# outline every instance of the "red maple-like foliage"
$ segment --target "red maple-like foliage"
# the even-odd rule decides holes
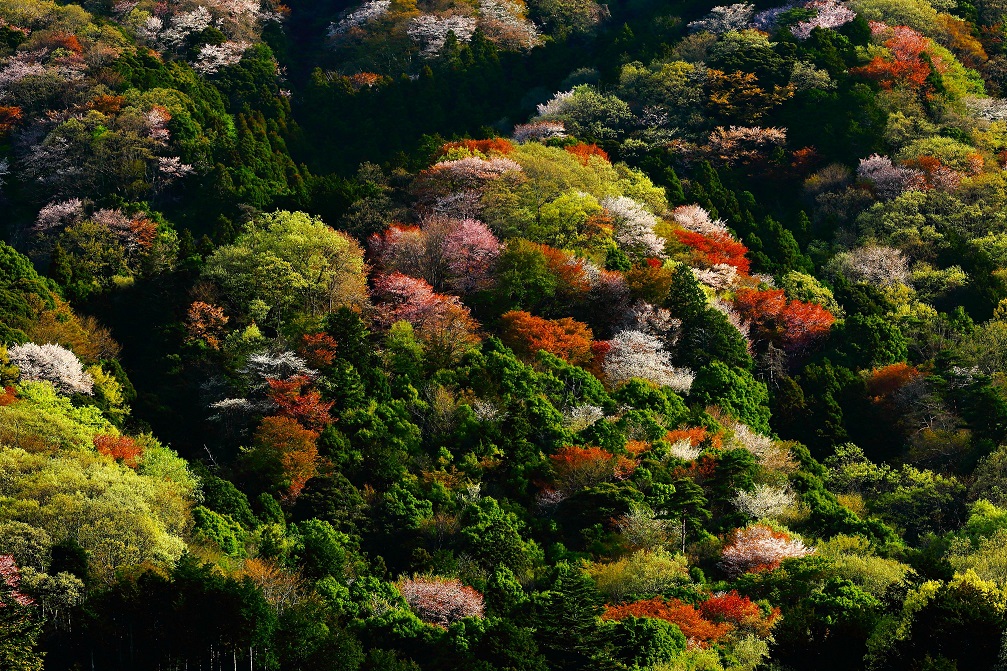
[[[17,400],[16,389],[12,386],[7,386],[2,389],[2,393],[0,393],[0,407],[1,407],[13,404]]]
[[[93,440],[93,444],[99,453],[112,458],[131,468],[136,468],[139,458],[143,453],[143,447],[127,436],[96,435]]]
[[[281,416],[271,416],[263,419],[255,433],[255,440],[261,461],[274,463],[278,465],[287,484],[287,496],[295,499],[307,482],[317,472],[318,456],[316,441],[318,434],[303,427],[294,419]]]
[[[767,617],[758,605],[747,597],[739,595],[737,591],[733,591],[713,596],[699,606],[699,610],[704,618],[716,623],[728,623],[739,629],[749,630],[761,637],[768,636],[772,627],[780,617],[780,609],[774,608]]]
[[[308,429],[320,430],[333,421],[329,413],[333,403],[322,400],[318,391],[305,389],[310,383],[310,379],[305,376],[294,376],[284,380],[272,379],[267,380],[269,388],[268,395],[270,399],[278,408],[277,415],[294,419]]]
[[[851,69],[851,73],[858,74],[875,81],[884,89],[890,89],[897,85],[903,86],[907,85],[917,89],[923,87],[931,72],[931,65],[920,56],[930,48],[930,40],[918,32],[905,26],[898,26],[890,29],[891,35],[883,44],[891,52],[892,58],[876,56],[865,66]],[[929,59],[935,69],[940,72],[947,68],[937,55],[929,54]]]
[[[735,267],[739,272],[746,274],[750,271],[750,261],[746,257],[748,250],[744,244],[735,240],[726,233],[714,232],[705,235],[700,233],[683,229],[678,229],[673,232],[680,242],[694,250],[697,261],[709,266],[724,264]]]
[[[453,142],[445,143],[441,148],[440,155],[444,155],[455,149],[464,149],[474,154],[482,154],[487,156],[492,153],[503,154],[510,154],[514,149],[514,145],[510,140],[503,138],[494,138],[482,140],[473,140],[469,139]]]
[[[593,333],[588,326],[571,318],[563,318],[554,320],[541,318],[524,311],[510,311],[501,316],[502,324],[501,339],[520,356],[531,358],[541,349],[579,366],[589,363],[593,357],[592,346]]]
[[[325,333],[303,334],[301,345],[298,352],[305,360],[308,365],[314,368],[323,368],[332,364],[335,358],[338,344],[335,339]]]
[[[636,462],[631,459],[617,457],[612,453],[599,447],[570,445],[562,448],[550,457],[556,478],[556,489],[562,492],[570,493],[619,477],[625,477],[635,470]]]
[[[607,605],[601,619],[610,620],[618,620],[628,617],[647,617],[664,620],[676,624],[692,645],[706,647],[721,640],[735,628],[731,622],[712,622],[704,618],[701,612],[691,605],[674,598],[666,600],[660,596],[649,599],[621,605]]]
[[[595,144],[579,143],[574,145],[569,145],[565,147],[566,151],[576,156],[581,163],[586,166],[592,157],[598,157],[609,163],[610,159],[608,154]]]
[[[821,305],[794,300],[788,301],[782,289],[760,291],[756,289],[741,289],[736,294],[734,303],[742,318],[751,324],[753,337],[770,341],[792,352],[800,352],[828,333],[834,321],[832,314]]]

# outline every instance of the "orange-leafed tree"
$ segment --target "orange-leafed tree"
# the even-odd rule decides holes
[[[611,161],[609,155],[602,149],[595,144],[580,143],[573,145],[569,145],[565,147],[566,151],[574,155],[585,167],[589,163],[592,157],[597,157],[607,162]]]
[[[587,365],[593,358],[592,345],[593,333],[587,325],[568,317],[553,320],[538,317],[524,311],[509,311],[502,316],[502,324],[501,339],[521,357],[532,359],[541,349],[579,366]]]
[[[819,304],[786,299],[784,290],[780,289],[762,291],[754,289],[741,289],[736,294],[734,304],[742,318],[752,326],[751,334],[755,340],[768,341],[791,352],[799,352],[805,350],[828,333],[834,321],[832,314]]]
[[[747,597],[739,595],[737,591],[733,591],[713,596],[699,606],[699,611],[705,619],[717,623],[728,623],[737,629],[745,630],[763,638],[768,637],[771,629],[780,617],[780,610],[776,607],[766,615],[759,605]]]
[[[721,640],[735,628],[730,622],[713,622],[703,617],[702,613],[693,606],[674,598],[666,600],[660,596],[649,599],[620,605],[608,605],[601,618],[607,620],[618,620],[630,617],[647,617],[664,620],[676,624],[693,646],[706,647]]]
[[[338,345],[336,340],[326,333],[304,334],[298,352],[305,360],[308,365],[314,368],[323,368],[332,364],[335,359]]]
[[[567,445],[549,457],[555,474],[556,490],[569,494],[597,484],[630,474],[637,464],[631,459],[618,457],[612,453],[599,447]]]
[[[22,119],[22,108],[15,106],[0,106],[0,139],[11,131],[16,124]]]
[[[139,460],[143,453],[142,446],[127,436],[95,435],[93,443],[98,452],[115,460],[131,468],[136,468]]]
[[[189,342],[205,342],[211,349],[219,349],[225,326],[229,320],[222,308],[200,301],[195,301],[189,306],[186,325]]]
[[[289,500],[296,498],[308,480],[316,474],[319,460],[316,441],[319,434],[303,427],[296,419],[280,416],[270,416],[263,419],[254,435],[254,446],[244,456],[244,463],[250,477],[265,489],[273,489]]]

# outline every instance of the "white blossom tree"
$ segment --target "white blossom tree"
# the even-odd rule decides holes
[[[73,352],[59,345],[51,344],[39,345],[35,343],[27,343],[10,347],[7,351],[10,362],[18,368],[20,379],[27,381],[49,381],[60,393],[69,394],[79,393],[89,395],[93,392],[93,378],[83,367],[80,361]]]
[[[673,366],[670,353],[664,350],[659,338],[640,331],[627,330],[619,333],[608,343],[610,348],[605,356],[603,368],[609,383],[614,386],[634,378],[646,380],[662,386],[667,386],[678,392],[687,393],[695,376],[690,370]]]
[[[613,218],[616,224],[615,237],[616,241],[625,251],[640,257],[648,257],[665,258],[664,241],[654,231],[658,223],[657,217],[646,209],[644,205],[627,196],[607,197],[600,203]]]
[[[738,510],[756,520],[778,518],[795,504],[796,499],[794,495],[788,488],[775,486],[767,484],[757,484],[749,491],[738,491],[733,499],[733,503]]]

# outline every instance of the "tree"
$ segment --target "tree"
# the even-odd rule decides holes
[[[268,310],[278,322],[297,317],[319,318],[342,306],[361,302],[365,296],[363,251],[353,239],[326,226],[321,220],[302,213],[280,211],[256,218],[233,244],[218,248],[207,260],[203,271],[205,276],[220,284],[229,299],[245,314],[254,315]]]
[[[253,448],[245,454],[244,461],[259,488],[277,490],[290,498],[295,499],[309,479],[315,475],[318,463],[317,433],[304,428],[294,419],[281,416],[271,416],[263,419],[255,433]]]
[[[759,432],[769,433],[770,410],[768,406],[769,398],[768,391],[765,384],[755,379],[748,371],[728,366],[720,362],[715,361],[697,372],[689,398],[704,406],[711,405],[718,406],[728,413]]]
[[[84,370],[80,361],[71,351],[59,345],[50,344],[40,345],[31,343],[9,347],[7,353],[10,363],[18,367],[21,379],[31,381],[50,381],[58,391],[65,394],[81,393],[91,395],[93,387],[93,380],[90,374]]]
[[[667,386],[678,392],[688,392],[695,378],[691,371],[673,366],[671,360],[671,355],[664,350],[660,341],[655,337],[640,331],[629,330],[620,332],[609,342],[603,365],[605,375],[610,385],[616,386],[635,378],[646,380],[661,386]]]
[[[401,580],[396,586],[414,612],[425,622],[446,628],[457,620],[468,617],[483,618],[483,595],[471,587],[463,584],[458,579],[449,579],[435,576]]]
[[[590,580],[579,568],[562,563],[557,566],[554,580],[549,590],[536,595],[533,602],[536,639],[551,668],[562,669],[604,669],[610,653],[604,630],[598,625],[598,618],[603,612],[598,594]]]
[[[19,568],[11,555],[0,555],[0,666],[11,671],[41,671],[43,664],[42,653],[37,649],[42,629],[42,622],[33,606],[32,599],[18,591],[21,579]]]
[[[555,320],[542,319],[524,311],[510,311],[502,315],[501,340],[519,355],[526,359],[533,359],[539,350],[544,350],[576,365],[583,366],[591,361],[593,354],[591,348],[593,335],[591,330],[584,324],[568,317]]]
[[[734,531],[721,552],[720,566],[730,577],[737,577],[743,573],[771,570],[777,568],[784,559],[804,557],[814,552],[801,541],[786,533],[761,524]]]

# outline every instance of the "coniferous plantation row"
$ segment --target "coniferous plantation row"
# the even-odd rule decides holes
[[[1007,2],[1003,0],[769,0],[715,7],[690,0],[370,0],[360,5],[322,0],[133,0],[0,0],[0,297],[0,671],[732,671],[1000,669],[1007,655],[1007,100]]]

